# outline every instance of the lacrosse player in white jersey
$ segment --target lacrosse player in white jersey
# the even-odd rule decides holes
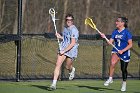
[[[74,78],[75,74],[75,69],[72,64],[74,60],[77,56],[78,52],[78,44],[79,46],[78,42],[79,32],[75,25],[74,24],[74,18],[72,14],[67,14],[65,18],[66,24],[62,33],[62,37],[59,33],[56,33],[57,38],[62,39],[62,43],[61,41],[60,46],[59,52],[57,56],[57,60],[56,65],[54,71],[54,75],[52,83],[50,87],[51,91],[52,90],[56,89],[56,86],[57,82],[61,67],[63,62],[66,61],[66,67],[69,71],[70,72],[69,75],[69,80],[72,80]]]

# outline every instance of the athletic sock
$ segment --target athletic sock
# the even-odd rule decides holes
[[[121,82],[126,85],[126,81]]]
[[[58,80],[53,80],[53,83],[51,84],[56,85],[57,81]]]
[[[109,76],[109,80],[112,80],[114,78],[110,77]]]

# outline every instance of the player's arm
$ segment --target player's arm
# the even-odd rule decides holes
[[[109,44],[112,44],[114,41],[114,39],[110,38],[110,40],[106,42]],[[103,33],[100,34],[102,38],[106,38],[105,34]]]
[[[58,33],[57,33],[55,34],[57,38],[62,39],[64,38]]]
[[[108,44],[113,44],[114,40],[115,39],[110,38]]]
[[[76,43],[76,39],[75,38],[71,38],[71,43],[67,46],[69,47],[67,47],[62,51],[60,51],[60,54],[63,54],[71,49]]]

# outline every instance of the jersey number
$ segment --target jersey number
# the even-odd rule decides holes
[[[119,48],[120,46],[121,41],[118,39],[117,40]]]

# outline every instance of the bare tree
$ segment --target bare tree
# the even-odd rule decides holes
[[[64,3],[64,11],[62,19],[63,18],[64,18],[66,14],[67,10],[68,6],[67,8],[68,4],[68,0],[65,0]],[[62,32],[65,22],[65,20],[62,20],[62,23],[61,30]]]
[[[86,11],[85,18],[88,17],[90,8],[90,0],[87,0],[86,3]],[[85,26],[84,29],[83,34],[84,34],[88,33],[86,32],[87,30],[87,26]]]
[[[0,7],[1,5],[0,10],[1,10],[0,13],[0,31],[1,33],[4,29],[4,27],[2,25],[4,14],[4,12],[5,8],[4,10],[5,4],[5,2],[2,3],[2,1],[0,1]]]

